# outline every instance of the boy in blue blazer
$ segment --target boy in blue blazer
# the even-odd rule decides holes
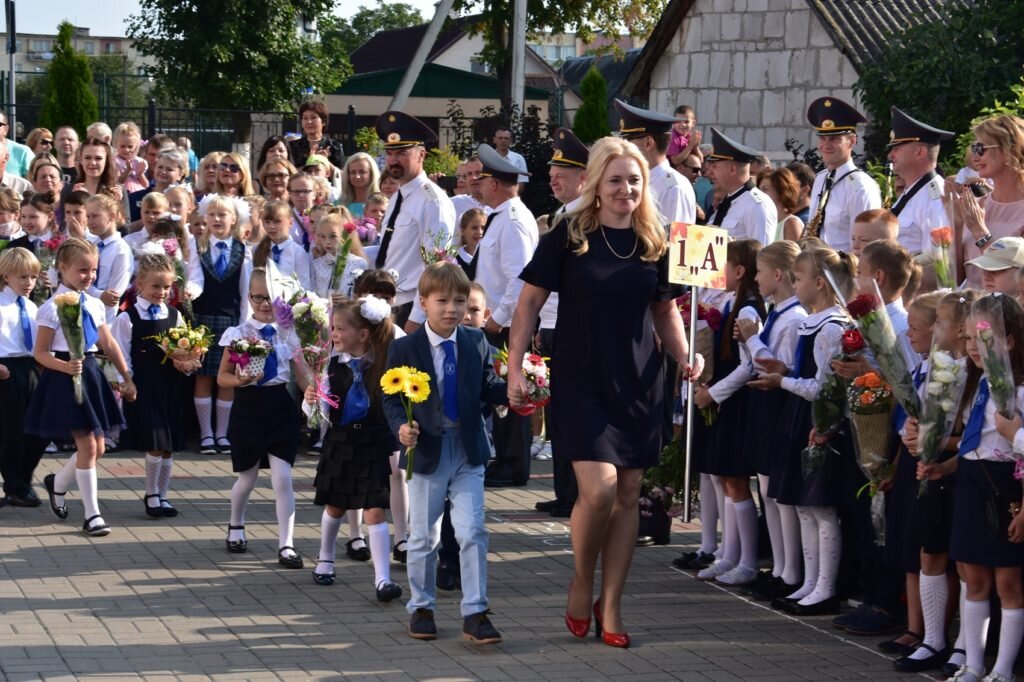
[[[484,521],[484,469],[490,454],[480,404],[508,404],[506,383],[495,376],[487,341],[481,331],[460,326],[466,311],[471,284],[462,269],[454,263],[440,262],[426,268],[418,283],[419,300],[426,313],[427,323],[411,335],[394,341],[389,348],[387,368],[406,366],[429,373],[431,390],[427,401],[414,405],[412,426],[406,422],[406,413],[399,396],[385,396],[384,407],[388,422],[405,448],[415,447],[409,491],[409,531],[407,567],[411,598],[406,607],[411,615],[409,633],[415,639],[433,640],[437,635],[433,612],[436,600],[435,572],[442,516],[446,497],[451,501],[451,517],[459,547],[463,597],[461,605],[464,638],[480,644],[501,642],[501,637],[487,617],[486,566],[488,539]]]

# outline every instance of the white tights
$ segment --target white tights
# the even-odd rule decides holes
[[[292,482],[292,465],[275,456],[270,455],[271,482],[275,497],[279,536],[279,547],[292,546],[295,515],[295,497]],[[256,484],[259,472],[259,464],[250,469],[239,473],[231,491],[231,515],[230,526],[245,526],[245,511],[251,494]],[[244,531],[232,530],[229,536],[231,540],[239,540],[244,538]]]

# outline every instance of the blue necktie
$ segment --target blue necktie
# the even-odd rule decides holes
[[[17,296],[17,303],[19,310],[20,325],[22,330],[23,340],[27,350],[33,351],[33,339],[30,318],[27,312],[25,298],[22,296]]]
[[[98,329],[94,319],[88,310],[86,303],[86,294],[80,293],[80,301],[82,324],[84,345],[84,349],[87,350],[97,343],[99,337]]]
[[[277,245],[273,245],[271,249],[273,261],[277,264],[280,264],[281,255],[283,249]]]
[[[444,415],[451,421],[456,423],[459,419],[459,411],[457,385],[457,365],[455,353],[455,342],[451,340],[445,340],[441,344],[444,353],[443,400]]]
[[[903,427],[906,421],[907,416],[901,404],[897,403],[893,413],[893,420],[894,430],[898,433]],[[914,372],[912,379],[915,389],[919,389],[925,379],[925,375],[922,363]]]
[[[97,262],[96,277],[96,283],[98,287],[99,276],[100,274],[100,262],[102,255],[104,249],[107,244],[103,241],[97,242],[97,247],[99,251],[99,257]]]
[[[990,394],[987,378],[983,378],[980,383],[977,395],[961,438],[958,454],[962,456],[977,449],[980,444],[985,408]]]
[[[150,316],[150,320],[156,320],[157,315],[161,309],[159,305],[155,304],[150,304],[147,308],[147,312]]]
[[[263,385],[271,380],[276,378],[278,373],[278,358],[273,343],[274,338],[276,334],[276,329],[270,324],[266,324],[259,332],[262,338],[271,344],[271,350],[266,358],[263,376],[257,383],[257,385]]]
[[[761,333],[759,334],[759,338],[763,343],[767,345],[770,337],[770,333],[775,323],[782,314],[799,305],[799,302],[793,302],[788,306],[781,310],[775,309],[769,313],[765,326]]]
[[[219,252],[214,265],[216,274],[218,278],[223,279],[227,273],[228,267],[228,261],[227,252],[228,244],[225,242],[219,242],[215,245]]]
[[[804,359],[807,349],[813,337],[810,335],[803,335],[799,336],[794,359],[794,376],[798,378],[810,378],[801,376]]]
[[[340,423],[343,426],[356,422],[366,417],[369,409],[369,396],[364,383],[360,359],[354,357],[347,363],[351,370],[353,382],[346,396]]]

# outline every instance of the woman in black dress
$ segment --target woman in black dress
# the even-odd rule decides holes
[[[637,533],[639,492],[644,469],[657,463],[660,452],[664,411],[662,363],[654,342],[656,332],[664,348],[686,367],[691,378],[700,374],[702,358],[691,369],[687,363],[688,348],[680,315],[673,302],[681,289],[667,282],[667,240],[648,190],[648,166],[638,149],[628,141],[610,137],[599,140],[591,151],[580,207],[541,239],[535,255],[521,275],[525,283],[514,316],[510,340],[509,397],[513,405],[523,405],[527,393],[520,366],[541,308],[551,291],[560,292],[556,335],[560,339],[553,363],[559,366],[558,383],[552,388],[552,443],[571,458],[579,487],[579,498],[572,512],[571,529],[575,568],[565,619],[570,632],[581,638],[588,632],[596,561],[601,554],[603,582],[593,613],[606,645],[629,647],[619,610]]]

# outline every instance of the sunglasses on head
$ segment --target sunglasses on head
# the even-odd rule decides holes
[[[236,164],[232,163],[225,163],[223,162],[219,164],[219,169],[229,171],[233,173],[238,173],[242,170],[240,166]]]
[[[971,144],[969,148],[974,155],[979,156],[983,156],[986,150],[991,149],[998,148],[999,145],[986,145],[980,142],[976,142]]]

